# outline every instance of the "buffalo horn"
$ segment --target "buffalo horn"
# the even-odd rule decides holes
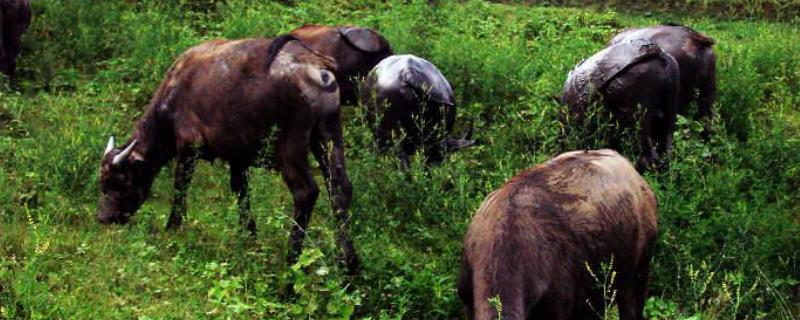
[[[114,157],[112,161],[112,165],[118,165],[128,157],[137,143],[139,141],[137,140],[133,140],[123,151]]]
[[[459,139],[455,139],[448,137],[445,142],[446,148],[449,150],[458,150],[470,147],[475,144],[475,140],[472,139],[472,135],[474,130],[472,126],[466,132],[463,137]]]
[[[108,154],[114,147],[114,140],[113,136],[110,136],[109,141],[108,139],[107,145],[103,154],[104,156]]]

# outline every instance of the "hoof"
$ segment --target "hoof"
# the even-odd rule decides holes
[[[166,230],[171,231],[177,230],[178,229],[182,226],[182,222],[179,220],[177,221],[169,221],[166,226]]]

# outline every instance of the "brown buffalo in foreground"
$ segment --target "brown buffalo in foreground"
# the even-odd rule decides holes
[[[348,26],[336,26],[306,25],[291,31],[291,34],[306,43],[313,49],[331,57],[337,62],[338,68],[335,73],[340,91],[341,104],[353,104],[357,102],[357,79],[364,76],[381,60],[393,54],[390,44],[385,38],[372,29]]]
[[[356,270],[358,262],[348,230],[348,211],[352,189],[345,167],[339,104],[339,95],[335,77],[336,63],[330,58],[310,49],[292,36],[282,36],[275,39],[215,40],[190,48],[171,67],[129,140],[121,148],[115,148],[111,138],[103,156],[99,180],[101,195],[97,218],[104,223],[126,223],[146,199],[155,176],[171,159],[178,157],[175,172],[175,197],[167,228],[175,228],[181,224],[186,205],[186,193],[197,158],[211,159],[220,158],[230,164],[230,186],[238,196],[241,219],[246,229],[255,233],[255,223],[250,214],[247,173],[272,128],[277,128],[276,155],[279,169],[293,196],[295,224],[291,232],[289,261],[293,263],[301,249],[304,236],[319,191],[308,162],[309,146],[333,145],[330,154],[318,154],[326,149],[313,148],[331,188],[334,209],[341,224],[337,236],[350,271]]]
[[[656,200],[647,183],[624,157],[611,150],[594,151],[576,151],[565,153],[516,176],[486,198],[474,216],[466,236],[464,254],[458,289],[469,319],[499,319],[496,308],[490,304],[490,299],[500,298],[503,320],[526,319],[596,319],[605,306],[599,285],[586,268],[597,274],[602,263],[611,262],[616,275],[612,290],[616,290],[620,320],[644,319],[642,314],[647,292],[652,248],[657,236],[657,215]]]
[[[661,156],[668,155],[671,151],[676,120],[676,103],[680,72],[676,60],[657,45],[647,40],[637,39],[613,44],[580,63],[570,72],[564,86],[562,101],[566,106],[568,112],[562,113],[562,120],[569,119],[567,129],[571,130],[577,125],[582,125],[593,110],[593,105],[602,104],[605,112],[610,113],[611,119],[624,128],[633,128],[639,125],[640,155],[637,167],[641,172],[659,161]],[[621,145],[619,132],[610,143],[612,148],[619,150]],[[590,132],[597,128],[589,128]]]
[[[675,58],[678,63],[680,71],[680,78],[677,102],[677,113],[685,115],[689,104],[696,99],[698,106],[698,111],[694,117],[699,120],[712,117],[712,106],[714,102],[716,93],[716,56],[713,49],[714,40],[688,27],[675,24],[669,24],[650,27],[626,30],[618,34],[610,41],[611,45],[630,40],[643,39],[651,41]]]
[[[16,67],[16,61],[17,57],[20,52],[21,39],[23,34],[29,26],[31,21],[31,12],[30,5],[28,0],[0,0],[0,72],[13,79]]]

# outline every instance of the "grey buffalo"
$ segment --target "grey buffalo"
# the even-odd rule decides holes
[[[366,78],[361,93],[361,102],[367,109],[368,122],[372,125],[379,149],[386,151],[395,139],[401,140],[400,151],[401,165],[406,169],[409,164],[409,156],[413,155],[418,148],[422,147],[427,163],[433,164],[441,162],[447,152],[468,147],[475,143],[470,139],[471,129],[460,139],[449,138],[456,120],[456,103],[451,85],[439,70],[430,61],[408,54],[390,56],[376,65]]]
[[[568,108],[562,115],[567,114],[572,126],[582,124],[594,104],[602,104],[607,112],[623,127],[634,127],[639,123],[640,155],[637,167],[642,171],[671,151],[676,118],[677,98],[680,72],[677,61],[653,42],[641,39],[619,42],[609,46],[582,62],[571,71],[564,85],[562,101]],[[620,143],[618,135],[611,143],[612,148],[619,149]]]

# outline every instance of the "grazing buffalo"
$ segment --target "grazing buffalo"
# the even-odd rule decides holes
[[[712,117],[712,106],[715,100],[716,88],[716,58],[713,48],[714,40],[690,28],[680,25],[669,24],[637,29],[628,29],[615,36],[611,41],[611,45],[630,40],[643,39],[653,42],[675,58],[678,63],[680,71],[680,80],[678,88],[677,109],[678,114],[686,114],[688,104],[697,99],[698,109],[696,119],[708,118]]]
[[[336,63],[332,59],[309,48],[292,36],[286,35],[274,39],[214,40],[193,47],[180,56],[170,69],[128,142],[116,149],[112,138],[109,142],[102,160],[99,180],[101,195],[97,218],[104,223],[126,223],[147,197],[154,178],[160,169],[177,156],[174,201],[167,228],[180,226],[186,207],[186,193],[197,158],[211,159],[220,158],[230,164],[230,185],[238,197],[240,216],[246,229],[254,234],[256,224],[250,214],[247,173],[272,128],[276,129],[276,155],[278,166],[294,200],[294,224],[289,244],[289,262],[294,261],[301,250],[304,235],[319,191],[308,162],[309,144],[319,160],[331,190],[334,210],[341,223],[337,236],[350,272],[356,269],[358,262],[348,231],[348,211],[352,189],[345,167],[341,125],[339,117],[339,95],[335,77]],[[327,146],[333,146],[329,155],[322,145]]]
[[[609,290],[615,290],[620,320],[641,319],[648,287],[651,252],[657,236],[657,215],[656,200],[649,186],[625,158],[612,150],[568,152],[517,175],[497,190],[488,195],[474,216],[466,235],[458,292],[465,306],[468,319],[500,319],[497,309],[489,300],[499,297],[503,320],[526,319],[598,319],[608,302],[603,299],[602,277],[598,272],[604,264],[617,273]]]
[[[638,39],[613,44],[585,60],[571,71],[565,83],[561,102],[567,105],[569,116],[574,123],[581,124],[595,103],[601,102],[614,120],[624,127],[634,127],[639,120],[640,157],[637,166],[640,172],[671,151],[676,118],[676,101],[680,71],[675,59],[655,44],[647,40]],[[620,143],[616,137],[611,143],[613,148],[619,149]]]
[[[20,50],[21,38],[23,34],[29,26],[31,21],[31,14],[30,5],[28,0],[0,0],[0,72],[13,79],[16,67],[16,60]]]
[[[357,78],[365,76],[379,61],[393,54],[390,44],[385,38],[372,29],[346,26],[334,26],[306,25],[292,31],[291,34],[306,43],[313,49],[331,57],[337,62],[338,68],[335,74],[340,90],[341,104],[354,104],[356,100]]]
[[[448,137],[454,126],[456,115],[456,106],[452,88],[446,79],[436,67],[427,60],[409,54],[391,56],[383,60],[369,73],[361,91],[361,102],[367,109],[368,122],[372,125],[379,148],[385,152],[390,146],[393,134],[398,137],[402,136],[400,159],[402,166],[408,168],[410,156],[421,146],[428,163],[438,163],[442,161],[446,152],[471,146],[475,142],[469,139],[471,128],[461,140]]]

